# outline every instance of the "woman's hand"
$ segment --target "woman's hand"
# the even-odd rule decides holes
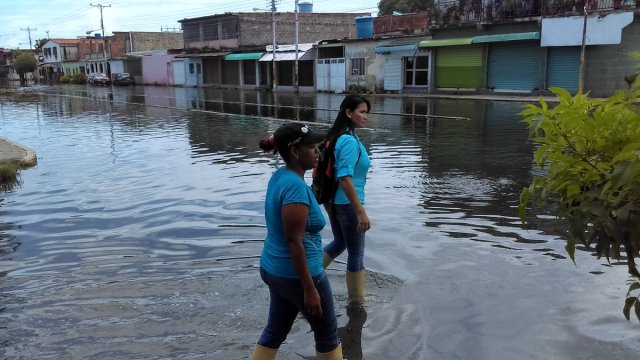
[[[320,296],[316,288],[314,287],[304,291],[304,303],[305,309],[309,315],[319,318],[323,317],[322,316],[322,309]]]
[[[371,228],[371,224],[367,214],[366,213],[366,212],[362,206],[361,205],[359,211],[357,211],[358,227],[358,231],[363,232],[367,231]]]

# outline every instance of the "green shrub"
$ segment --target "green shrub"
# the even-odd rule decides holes
[[[60,83],[69,83],[71,80],[72,79],[68,76],[64,75],[61,77],[60,78]]]
[[[527,206],[532,203],[541,209],[546,198],[558,199],[556,215],[568,223],[568,238],[566,249],[571,258],[575,262],[576,243],[580,243],[589,248],[594,244],[597,257],[620,258],[621,248],[625,253],[629,272],[635,280],[628,292],[623,313],[629,320],[630,309],[635,307],[636,315],[640,320],[640,296],[632,294],[640,291],[640,274],[633,260],[640,255],[640,105],[640,77],[625,91],[620,90],[613,97],[603,100],[589,98],[588,94],[579,93],[573,97],[564,89],[552,88],[560,103],[551,109],[542,99],[538,105],[527,105],[522,114],[529,127],[531,140],[538,145],[534,158],[535,163],[545,171],[544,175],[535,177],[529,187],[522,190],[519,209],[522,222],[526,219]]]

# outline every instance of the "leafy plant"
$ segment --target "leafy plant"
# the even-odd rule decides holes
[[[640,279],[640,274],[634,260],[639,255],[640,245],[640,108],[638,104],[640,97],[640,79],[636,79],[628,90],[618,91],[613,97],[603,100],[589,98],[588,94],[579,93],[572,97],[566,90],[559,88],[550,89],[560,101],[557,106],[550,108],[547,103],[541,100],[538,105],[529,104],[521,114],[529,127],[531,140],[539,145],[534,155],[534,162],[545,171],[544,175],[533,178],[529,187],[523,189],[520,199],[519,213],[522,221],[526,220],[527,206],[532,203],[539,208],[543,207],[547,197],[557,200],[556,216],[568,222],[568,237],[566,249],[574,263],[576,244],[580,243],[589,248],[594,244],[597,257],[616,258],[620,260],[621,249],[626,256],[628,271],[635,279]],[[640,287],[630,288],[624,313],[628,320],[631,306],[637,306],[636,315],[640,320],[640,300],[631,294]],[[635,54],[636,59],[640,60],[640,54]]]

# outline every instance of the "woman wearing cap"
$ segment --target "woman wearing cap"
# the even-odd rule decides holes
[[[364,188],[370,163],[367,151],[355,133],[355,129],[365,127],[370,106],[370,102],[365,98],[358,95],[348,95],[341,104],[339,112],[334,123],[327,136],[331,149],[333,145],[335,154],[334,173],[339,184],[333,203],[325,204],[325,208],[328,213],[334,238],[332,242],[325,246],[323,254],[323,267],[325,268],[346,249],[348,253],[346,277],[349,304],[349,308],[354,309],[361,308],[364,303],[364,290],[365,274],[363,262],[365,243],[365,232],[370,229],[371,224],[363,205],[365,200]]]
[[[298,123],[288,123],[277,129],[273,135],[261,141],[259,146],[264,150],[280,154],[286,164],[274,172],[268,184],[265,202],[265,214],[267,233],[260,259],[260,271],[263,281],[268,285],[270,293],[270,304],[268,320],[254,351],[252,360],[271,360],[275,358],[278,349],[287,336],[298,313],[302,313],[309,323],[314,333],[317,358],[329,360],[342,359],[342,350],[338,339],[337,324],[331,288],[322,266],[322,249],[320,232],[325,225],[324,217],[311,189],[304,181],[305,171],[313,168],[317,163],[319,155],[316,144],[323,140],[323,136],[310,130],[306,125]]]

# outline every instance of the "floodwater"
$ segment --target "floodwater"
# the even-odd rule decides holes
[[[285,120],[295,119],[325,130],[332,121],[343,95],[328,94],[276,94],[253,91],[143,87],[124,88],[71,86],[35,88],[33,97],[20,100],[0,99],[0,128],[3,136],[37,151],[38,166],[22,171],[23,185],[0,198],[0,358],[13,359],[247,359],[266,319],[268,292],[259,279],[257,264],[264,234],[263,197],[270,174],[280,164],[276,158],[261,153],[256,143]],[[346,343],[351,359],[640,359],[639,322],[627,322],[621,314],[626,290],[626,265],[598,260],[588,251],[578,251],[576,265],[565,257],[562,225],[542,213],[525,226],[517,218],[518,193],[536,172],[526,129],[517,115],[523,103],[428,99],[416,97],[372,96],[373,112],[359,135],[371,153],[372,166],[367,185],[367,210],[373,226],[367,236],[366,254],[368,310],[364,317],[349,317],[339,308],[341,332],[349,331],[359,339]],[[281,352],[282,359],[313,359],[313,342],[303,321],[298,321]],[[328,271],[339,303],[344,299],[343,257]]]

